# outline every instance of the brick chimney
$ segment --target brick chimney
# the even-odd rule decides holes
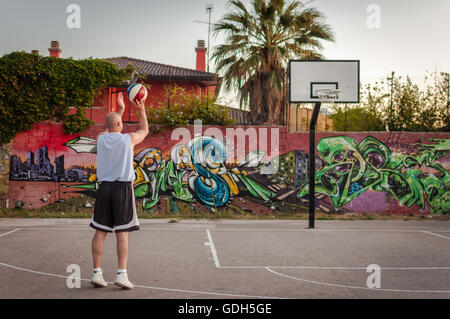
[[[53,57],[60,58],[60,55],[61,51],[59,47],[59,42],[57,41],[51,41],[51,48],[48,49],[50,53],[50,57]]]
[[[207,49],[205,46],[205,41],[203,40],[198,40],[197,45],[196,49],[195,47],[196,54],[197,52],[196,59],[196,70],[201,71],[206,71],[206,55]]]

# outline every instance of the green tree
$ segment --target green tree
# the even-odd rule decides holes
[[[373,107],[364,107],[359,105],[355,106],[345,105],[341,106],[335,105],[333,108],[334,112],[331,116],[333,122],[334,130],[343,132],[350,131],[382,131],[385,129],[379,113],[377,109]]]
[[[228,88],[235,88],[240,91],[241,99],[241,105],[249,104],[251,119],[252,124],[261,124],[266,122],[273,124],[282,122],[284,109],[288,102],[287,95],[287,68],[289,59],[321,59],[322,40],[333,41],[334,36],[330,26],[324,23],[324,18],[321,12],[313,8],[307,8],[299,1],[288,2],[284,0],[252,0],[251,8],[247,8],[241,0],[230,0],[230,13],[226,14],[214,27],[215,34],[223,32],[226,36],[225,44],[219,45],[215,50],[213,56],[216,62],[217,72],[224,72],[224,85]]]
[[[386,123],[390,131],[413,131],[418,121],[419,111],[419,107],[421,103],[421,93],[419,87],[411,81],[410,77],[406,77],[406,82],[402,82],[400,77],[393,79],[394,89],[392,99],[392,107],[387,108],[387,111],[385,115]]]
[[[397,77],[387,78],[372,85],[366,85],[361,92],[361,103],[355,106],[349,105],[332,107],[334,111],[332,115],[335,131],[382,131],[386,130],[393,131],[427,132],[436,131],[450,131],[448,123],[449,114],[448,109],[448,81],[437,72],[427,74],[424,83],[420,86],[414,83],[410,77]]]
[[[382,110],[384,101],[387,96],[377,83],[374,87],[369,84],[363,88],[361,95],[361,103],[357,105],[349,104],[340,105],[336,104],[332,108],[334,112],[331,116],[333,120],[334,131],[385,131],[385,125],[382,116]]]
[[[418,131],[439,131],[450,132],[450,85],[447,74],[435,72],[434,73],[428,74],[426,80],[426,86],[423,92],[424,106],[421,111],[421,121],[418,127]]]
[[[423,85],[420,86],[413,82],[409,76],[403,77],[394,77],[375,85],[372,91],[378,102],[378,108],[382,119],[389,131],[409,131],[413,132],[448,131],[448,125],[446,125],[446,118],[448,117],[447,104],[447,86],[437,72],[426,75]]]

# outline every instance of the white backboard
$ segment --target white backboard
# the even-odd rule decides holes
[[[289,91],[291,103],[311,103],[320,102],[316,92],[317,90],[328,89],[339,90],[339,96],[336,103],[360,103],[360,60],[324,60],[318,61],[292,60],[289,67],[290,77],[290,86]]]

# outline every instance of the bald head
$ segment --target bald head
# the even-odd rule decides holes
[[[105,123],[107,127],[110,132],[120,132],[122,129],[122,122],[121,117],[118,113],[114,112],[110,112],[112,113],[107,114],[105,119]]]

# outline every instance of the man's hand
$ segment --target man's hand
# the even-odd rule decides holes
[[[145,100],[141,99],[143,100],[134,101],[131,103],[137,107],[139,111],[145,111]]]
[[[125,110],[125,105],[123,97],[123,93],[121,92],[120,91],[117,97],[118,110],[117,113],[122,117],[123,114]]]

